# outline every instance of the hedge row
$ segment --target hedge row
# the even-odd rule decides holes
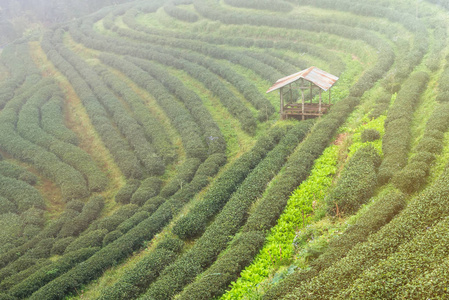
[[[26,269],[8,277],[2,280],[2,281],[0,285],[0,290],[5,291],[6,291],[13,287],[18,283],[30,276],[37,271],[43,267],[48,266],[51,262],[50,260],[46,259],[40,259],[33,265]]]
[[[427,122],[423,137],[419,142],[416,148],[416,154],[411,158],[409,163],[399,172],[394,175],[392,179],[393,184],[404,192],[411,193],[420,189],[426,183],[426,178],[429,173],[431,163],[435,160],[435,155],[440,154],[443,148],[443,142],[444,134],[449,128],[449,103],[446,102],[438,104]]]
[[[161,189],[162,182],[159,178],[155,177],[150,177],[142,181],[139,187],[132,196],[131,201],[131,203],[141,206],[149,199],[158,195]]]
[[[327,116],[317,123],[308,137],[290,157],[284,168],[284,173],[276,180],[276,184],[271,185],[250,215],[242,230],[242,235],[238,237],[227,250],[212,266],[207,274],[211,271],[226,274],[228,276],[217,277],[213,279],[214,284],[205,276],[196,281],[181,294],[182,299],[200,299],[217,296],[222,293],[230,282],[236,279],[243,268],[247,266],[263,245],[263,241],[268,231],[276,222],[283,210],[292,191],[307,177],[315,159],[324,151],[333,135],[357,103],[358,99],[350,97],[338,102]],[[250,249],[245,244],[254,245]]]
[[[103,191],[107,184],[107,178],[100,170],[90,156],[80,148],[70,143],[66,143],[45,132],[40,126],[40,122],[41,116],[40,111],[40,107],[55,94],[59,94],[60,91],[57,85],[48,85],[34,93],[21,108],[17,122],[17,130],[20,135],[26,139],[39,146],[46,149],[58,156],[61,160],[79,171],[87,180],[89,191]]]
[[[322,271],[328,268],[340,259],[344,258],[351,249],[356,245],[367,240],[368,236],[376,232],[391,221],[406,205],[404,195],[397,191],[391,191],[379,196],[371,207],[358,218],[355,224],[351,225],[345,230],[343,234],[336,237],[330,241],[327,250],[315,260],[311,261],[309,270],[301,270],[292,274],[284,280],[267,291],[263,298],[267,300],[272,299],[280,299],[285,295],[293,292],[294,288],[303,282],[312,278]]]
[[[168,299],[172,297],[197,276],[215,261],[219,253],[225,249],[227,244],[237,232],[246,218],[250,207],[263,193],[268,184],[283,166],[288,156],[296,147],[306,135],[310,128],[311,122],[301,122],[293,128],[280,140],[278,145],[271,151],[266,156],[245,179],[232,196],[221,211],[215,218],[213,222],[190,250],[184,254],[164,271],[159,278],[149,289],[145,296],[152,299]],[[193,222],[192,230],[195,226],[205,226],[207,219],[203,217],[207,213],[207,209],[203,209],[200,214],[193,216],[198,218],[200,222],[193,218]],[[260,148],[260,146],[256,146],[253,148]]]
[[[272,1],[268,0],[251,0],[243,2],[242,1],[234,0],[225,0],[224,2],[229,5],[236,7],[245,8],[249,8],[265,10],[280,12],[287,13],[293,10],[293,6],[289,3],[287,1],[277,0]]]
[[[0,175],[0,195],[12,202],[15,206],[18,212],[22,213],[33,207],[45,209],[46,205],[42,196],[37,189],[22,181]]]
[[[32,173],[25,168],[15,164],[9,163],[8,161],[4,161],[0,160],[0,174],[6,177],[9,177],[14,179],[23,181],[28,184],[30,185],[34,185],[36,184],[38,179],[37,176]]]
[[[51,97],[49,101],[40,107],[41,118],[40,123],[43,130],[50,134],[54,136],[63,142],[70,143],[76,146],[80,143],[79,142],[77,135],[72,131],[66,127],[65,123],[63,110],[64,100],[63,96],[56,94]]]
[[[333,215],[352,215],[359,209],[361,205],[366,203],[371,197],[377,185],[377,170],[381,162],[381,159],[375,148],[370,145],[358,149],[354,155],[350,158],[341,174],[336,186],[327,196],[326,200],[329,212]]]
[[[68,271],[74,266],[87,259],[100,249],[91,247],[89,248],[81,249],[65,255],[54,262],[41,268],[26,278],[9,289],[8,293],[13,296],[19,298],[25,298],[31,295],[35,291],[47,283]]]
[[[138,189],[140,185],[140,181],[135,179],[131,179],[127,181],[125,185],[120,188],[114,198],[116,202],[122,204],[126,204],[130,203],[132,196],[137,189]]]
[[[64,199],[68,199],[84,197],[88,194],[86,182],[81,174],[72,167],[62,162],[55,154],[51,153],[23,138],[16,132],[15,127],[17,121],[20,108],[34,93],[49,84],[50,82],[45,80],[38,83],[37,85],[15,97],[5,106],[0,117],[0,146],[2,149],[18,159],[31,164],[42,174],[50,179],[60,187]]]
[[[41,45],[43,49],[46,53],[50,61],[68,78],[81,100],[93,124],[106,146],[113,156],[115,161],[122,172],[127,177],[141,178],[142,174],[142,169],[136,156],[128,143],[120,134],[114,126],[104,108],[99,102],[86,82],[81,77],[71,64],[70,64],[56,51],[52,40],[53,32],[49,32],[44,35]],[[58,35],[62,34],[59,31]]]
[[[172,122],[173,125],[179,133],[183,142],[184,148],[188,157],[195,157],[204,160],[207,155],[207,147],[201,136],[200,130],[187,109],[182,105],[169,93],[167,91],[162,84],[140,68],[133,64],[122,59],[115,55],[103,53],[99,56],[102,62],[120,70],[142,87],[149,91],[155,98],[158,103],[163,109]]]
[[[422,274],[423,270],[431,271],[438,267],[441,263],[449,255],[449,218],[444,218],[433,226],[429,228],[398,248],[398,251],[388,257],[388,259],[381,260],[375,266],[364,271],[353,283],[350,287],[341,293],[348,298],[381,299],[397,299],[398,293],[404,285],[412,281],[413,279]]]
[[[157,246],[155,250],[138,262],[135,267],[128,271],[112,286],[104,290],[98,299],[111,300],[116,300],[136,298],[139,294],[143,293],[146,289],[159,275],[168,265],[174,261],[182,249],[183,243],[180,239],[168,238],[163,241]]]
[[[0,58],[4,64],[10,71],[10,76],[0,84],[0,109],[3,109],[6,103],[14,97],[16,89],[25,83],[27,75],[31,78],[39,78],[39,71],[33,63],[30,57],[28,45],[25,43],[20,43],[16,41],[16,42],[5,47],[2,52]]]
[[[89,200],[83,207],[81,212],[75,217],[71,218],[69,217],[58,232],[58,237],[61,238],[72,236],[77,236],[85,230],[94,220],[98,218],[104,206],[104,201],[103,197],[99,196],[92,196]]]
[[[125,42],[112,38],[99,35],[95,35],[95,38],[82,35],[73,28],[71,32],[73,37],[84,44],[89,47],[106,51],[113,51],[119,54],[126,54],[140,57],[146,59],[155,59],[167,65],[174,65],[178,68],[183,69],[192,76],[205,84],[214,94],[218,95],[223,104],[241,123],[244,130],[250,133],[254,133],[256,126],[255,120],[250,110],[245,106],[241,104],[239,99],[220,81],[218,76],[203,67],[193,64],[183,59],[167,54],[167,49],[163,49],[161,53],[150,49],[145,51],[141,48],[154,48],[149,43],[147,47],[142,47],[142,44],[133,44],[129,42]],[[87,33],[91,30],[86,29]],[[129,76],[128,72],[124,72]]]
[[[112,266],[132,254],[134,250],[141,248],[144,241],[152,239],[182,208],[191,198],[209,183],[208,177],[215,175],[220,165],[224,163],[223,159],[217,159],[218,155],[213,155],[206,160],[198,170],[193,180],[181,189],[174,195],[159,206],[157,210],[149,217],[144,214],[139,216],[141,219],[134,218],[133,223],[124,225],[127,221],[121,224],[118,228],[123,227],[127,232],[117,239],[104,247],[84,262],[77,265],[69,271],[50,282],[31,295],[29,299],[62,299],[69,293],[74,291],[82,285],[102,275],[105,269]],[[139,214],[136,214],[131,220]]]
[[[158,154],[162,158],[165,163],[172,163],[176,158],[177,154],[175,149],[167,134],[165,129],[152,113],[149,110],[147,106],[138,94],[117,76],[110,72],[106,69],[96,65],[94,68],[102,79],[112,91],[123,99],[129,106],[133,112],[135,118],[142,126],[146,135],[151,141]]]
[[[164,11],[170,16],[179,20],[192,23],[198,21],[198,15],[191,11],[181,8],[177,6],[172,3],[169,3],[164,6]]]
[[[411,75],[404,83],[401,88],[394,103],[388,112],[385,122],[385,134],[383,138],[382,150],[384,154],[384,158],[379,169],[378,179],[381,184],[388,182],[394,174],[401,170],[407,163],[408,153],[410,145],[411,134],[410,130],[413,114],[419,102],[420,95],[424,90],[429,79],[428,73],[418,72]]]
[[[93,94],[98,100],[112,119],[122,135],[127,139],[134,152],[149,174],[154,175],[160,175],[164,173],[165,169],[162,160],[156,155],[154,147],[150,144],[145,135],[144,130],[140,124],[128,112],[122,103],[107,87],[98,75],[86,62],[76,55],[70,50],[64,47],[58,47],[58,51],[64,59],[72,65],[79,73],[83,79],[88,85]]]
[[[248,79],[226,66],[216,62],[197,53],[181,51],[172,47],[184,48],[200,52],[206,55],[241,63],[250,68],[257,70],[272,79],[280,77],[280,74],[274,69],[242,53],[235,53],[231,51],[220,49],[204,43],[192,41],[150,35],[123,28],[115,28],[119,34],[127,38],[131,38],[136,41],[132,45],[129,43],[125,43],[120,39],[116,39],[115,44],[119,43],[121,46],[115,50],[119,53],[126,54],[132,53],[134,56],[146,59],[151,58],[161,62],[161,63],[183,69],[190,73],[193,72],[192,76],[198,76],[191,65],[186,62],[187,61],[197,64],[209,70],[213,73],[227,80],[241,92],[250,103],[260,111],[260,115],[265,119],[273,113],[274,109],[270,103],[257,89]],[[84,33],[90,36],[89,45],[94,47],[95,40],[102,37],[112,43],[114,39],[107,37],[98,36],[85,29]],[[216,82],[212,91],[220,93]],[[146,52],[139,51],[143,47],[149,50]],[[96,42],[95,48],[101,47]],[[238,108],[231,109],[231,113]],[[177,59],[182,57],[184,60]],[[147,43],[140,43],[143,41]]]
[[[124,28],[119,28],[115,26],[109,28],[115,31],[119,34],[138,41],[144,40],[153,44],[155,43],[167,46],[174,46],[181,48],[189,49],[218,59],[226,59],[230,61],[236,62],[260,75],[264,78],[270,81],[274,81],[278,79],[280,74],[274,69],[274,65],[268,66],[266,63],[266,58],[261,61],[252,58],[245,54],[230,50],[225,50],[213,45],[207,44],[225,45],[248,48],[254,47],[291,50],[296,52],[309,54],[330,62],[332,66],[332,72],[340,71],[344,69],[344,64],[341,60],[329,51],[324,48],[302,42],[298,43],[287,40],[275,41],[269,39],[236,37],[231,37],[220,35],[216,35],[184,32],[181,34],[175,31],[146,26],[138,23],[135,19],[138,11],[134,10],[128,10],[123,17],[123,22],[129,27],[139,32],[134,32]]]
[[[302,122],[293,128],[287,131],[287,128],[276,128],[282,133],[276,137],[285,136],[276,147],[276,141],[270,141],[263,137],[258,140],[252,151],[248,152],[243,155],[224,172],[214,183],[214,185],[205,196],[202,201],[193,207],[186,216],[182,217],[173,227],[173,233],[184,239],[199,236],[203,233],[209,220],[225,206],[228,201],[237,201],[233,198],[245,199],[245,201],[254,201],[261,193],[264,189],[269,179],[277,173],[282,166],[286,158],[293,150],[292,145],[295,145],[305,137],[312,124],[311,122]],[[242,185],[231,198],[230,188],[236,185],[235,180],[246,178]],[[268,175],[268,179],[263,177]]]
[[[303,299],[307,294],[307,298],[321,299],[337,296],[342,291],[351,286],[358,277],[367,269],[378,264],[378,262],[389,257],[400,249],[401,245],[404,245],[449,214],[447,201],[449,194],[449,169],[446,169],[436,182],[425,191],[411,200],[406,208],[391,221],[377,232],[369,236],[366,242],[357,244],[351,251],[349,251],[346,257],[336,262],[329,268],[319,273],[319,275],[311,280],[307,281],[300,285],[290,299]],[[434,248],[438,245],[434,243],[426,247]]]
[[[336,130],[343,122],[357,103],[359,99],[355,97],[361,95],[373,85],[389,68],[394,56],[390,48],[384,45],[377,66],[365,72],[365,73],[351,90],[349,97],[335,105],[328,116],[316,125],[310,136],[303,144],[300,151],[296,152],[290,160],[295,167],[290,167],[279,184],[274,186],[250,216],[243,229],[243,233],[253,233],[247,240],[243,240],[239,245],[244,245],[259,234],[264,235],[275,223],[286,204],[289,192],[295,188],[306,176],[314,158],[318,157],[326,146],[328,141]],[[209,280],[200,280],[197,287],[194,283],[188,294],[183,292],[182,297],[194,299],[204,297],[209,297],[220,294],[230,282],[235,279],[243,268],[251,262],[252,258],[248,259],[248,255],[253,257],[262,246],[262,242],[258,245],[253,242],[256,247],[247,250],[246,255],[242,255],[244,246],[234,249],[232,248],[222,255],[211,270],[229,274],[225,277],[214,277],[215,284],[211,285]],[[234,257],[232,253],[240,253]]]
[[[327,9],[346,11],[363,16],[386,18],[390,21],[400,23],[415,36],[415,41],[409,51],[398,57],[395,65],[395,69],[390,71],[384,84],[393,88],[392,92],[395,92],[397,87],[399,87],[398,83],[407,78],[415,66],[419,64],[423,57],[427,53],[429,46],[429,35],[423,21],[416,18],[416,12],[406,13],[390,7],[381,6],[377,2],[369,3],[365,3],[355,2],[351,0],[338,1],[322,0],[315,1],[307,0],[296,0],[295,3],[302,5],[312,5]],[[405,9],[409,9],[410,6],[405,6]],[[386,25],[382,28],[388,28]]]
[[[185,87],[181,80],[176,77],[171,75],[162,67],[149,61],[130,57],[126,58],[149,74],[154,78],[161,82],[167,90],[183,102],[192,115],[196,122],[202,130],[204,138],[207,142],[208,146],[208,154],[219,153],[224,153],[226,150],[226,142],[218,126],[213,119],[211,115],[204,105],[200,97],[196,93]]]

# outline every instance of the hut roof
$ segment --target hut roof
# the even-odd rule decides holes
[[[299,72],[285,77],[278,80],[272,87],[268,89],[266,93],[276,90],[294,82],[302,78],[314,84],[319,87],[323,90],[326,91],[333,86],[333,85],[339,78],[316,67],[313,66]]]

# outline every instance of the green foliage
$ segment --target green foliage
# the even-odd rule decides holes
[[[431,163],[435,160],[435,155],[440,154],[443,148],[443,142],[444,134],[449,127],[449,104],[445,103],[440,103],[435,109],[432,114],[426,125],[423,137],[419,142],[415,150],[416,154],[410,160],[408,165],[394,176],[392,181],[394,185],[402,191],[408,193],[412,193],[420,189],[426,182],[426,178],[428,175]]]
[[[344,169],[336,186],[326,198],[326,201],[331,214],[336,215],[351,215],[357,211],[361,205],[367,202],[371,197],[377,185],[377,176],[376,172],[381,160],[376,150],[370,145],[369,145],[362,148],[358,149],[356,153],[350,158]]]
[[[267,153],[274,148],[282,135],[295,136],[299,139],[304,137],[311,123],[301,124],[292,129],[294,132],[289,134],[286,127],[277,127],[272,130],[265,136],[260,138],[252,150],[243,155],[235,162],[215,181],[213,186],[205,196],[203,200],[196,205],[187,215],[179,220],[173,228],[173,232],[183,239],[190,238],[200,235],[205,228],[208,221],[215,213],[219,212],[231,197],[232,194],[238,186],[250,173],[260,169],[266,174],[270,167],[275,169],[281,167],[283,162],[281,152],[274,154]],[[258,183],[254,182],[251,186],[251,193],[249,189],[245,198],[249,199],[257,196],[262,191],[265,186],[266,182],[262,180]],[[264,158],[268,155],[267,160],[274,160],[270,157],[276,156],[280,159],[277,166],[273,161],[272,166],[266,164],[258,165]],[[291,141],[287,139],[293,146],[296,140],[290,137]],[[288,152],[280,148],[278,151],[285,151],[283,155],[288,155]],[[257,184],[261,184],[260,188]]]
[[[90,247],[97,247],[102,246],[102,242],[105,236],[108,232],[106,229],[99,229],[97,230],[91,231],[85,234],[80,236],[67,246],[64,252],[65,253],[67,253]]]
[[[77,236],[87,228],[91,222],[92,222],[99,216],[102,209],[104,205],[104,199],[100,196],[92,196],[89,200],[84,206],[80,214],[73,218],[69,218],[62,226],[58,234],[58,237],[62,237]]]
[[[264,0],[260,1],[252,0],[243,2],[236,0],[225,0],[225,3],[236,7],[250,8],[267,10],[272,11],[284,12],[285,13],[290,12],[293,8],[291,4],[285,1],[279,0],[272,1]]]
[[[411,75],[403,85],[392,107],[388,112],[385,124],[385,134],[383,138],[382,150],[384,154],[384,159],[379,169],[379,182],[383,184],[389,180],[406,165],[410,143],[410,129],[413,113],[417,105],[421,93],[424,89],[428,81],[429,77],[427,73],[419,72]]]
[[[126,231],[124,235],[104,247],[93,255],[82,264],[77,265],[69,271],[50,282],[32,295],[29,299],[59,299],[78,288],[83,284],[102,275],[105,269],[120,261],[130,255],[134,250],[142,247],[144,241],[149,240],[163,228],[183,206],[187,202],[197,193],[209,183],[206,175],[198,175],[198,171],[192,181],[166,201],[150,216],[145,212],[138,213],[120,225],[117,230]],[[218,170],[219,165],[213,167],[212,164],[223,164],[223,156],[221,155],[221,159],[213,158],[209,161],[209,157],[204,163],[208,166],[206,170]],[[213,173],[208,173],[209,176],[213,176]]]
[[[85,248],[70,253],[63,256],[56,261],[52,263],[41,268],[13,287],[9,290],[9,294],[19,298],[25,298],[31,295],[35,291],[60,275],[69,270],[75,265],[80,263],[88,258],[100,249],[98,248]]]
[[[176,259],[177,255],[181,250],[183,245],[182,241],[178,239],[169,238],[160,243],[154,251],[147,255],[137,263],[135,267],[127,272],[112,286],[106,289],[102,294],[99,299],[114,299],[135,298],[145,290],[159,275],[164,269],[167,266]]]
[[[264,299],[278,299],[287,294],[292,292],[295,287],[312,278],[319,272],[331,267],[337,261],[345,257],[354,246],[361,242],[365,242],[370,234],[374,233],[387,224],[405,207],[405,198],[402,193],[395,191],[391,191],[385,193],[374,199],[374,204],[358,218],[355,224],[351,225],[340,235],[338,235],[331,239],[326,252],[310,263],[309,269],[304,270],[300,270],[287,277],[284,281],[270,289],[264,296]]]
[[[130,203],[131,199],[131,198],[134,193],[138,188],[140,184],[140,181],[131,179],[126,182],[126,183],[117,193],[115,196],[115,200],[117,203],[126,204]]]
[[[362,143],[369,142],[371,142],[379,139],[380,137],[380,132],[374,129],[365,129],[361,134],[361,139]]]
[[[292,194],[284,211],[267,237],[264,246],[251,264],[240,273],[240,278],[232,283],[232,289],[222,297],[225,299],[234,298],[242,298],[249,293],[254,286],[260,283],[262,279],[267,277],[273,269],[276,269],[280,264],[289,263],[294,251],[294,246],[295,232],[300,225],[305,226],[304,221],[308,222],[309,218],[309,213],[314,211],[320,204],[323,200],[326,191],[330,186],[332,182],[332,176],[336,171],[336,164],[338,152],[337,146],[333,146],[327,148],[321,157],[316,160],[310,175]],[[205,274],[209,274],[221,272],[228,272],[229,276],[221,279],[223,282],[229,282],[239,274],[240,268],[233,267],[234,264],[227,266],[226,262],[234,262],[239,255],[230,255],[226,254],[224,258],[219,258]],[[192,285],[188,286],[183,294],[188,295],[192,295],[192,298],[199,295],[197,291],[193,292],[191,290],[196,290],[209,281],[208,277],[203,276],[200,280],[195,281]],[[253,257],[260,246],[253,248],[253,244],[249,243],[248,245]],[[243,245],[235,248],[231,247],[232,251],[243,251]],[[252,235],[260,235],[263,241],[264,235],[259,232],[251,232]],[[250,260],[241,265],[249,265]],[[210,289],[203,289],[204,294]],[[219,290],[216,292],[221,295],[222,291]],[[241,240],[246,241],[242,235]],[[305,218],[303,221],[303,212]],[[222,287],[226,286],[222,283]],[[220,279],[213,279],[219,281]]]
[[[31,185],[35,185],[37,182],[37,176],[30,172],[24,168],[6,161],[0,161],[0,174],[6,177],[8,177],[23,181]]]
[[[160,191],[162,183],[162,182],[159,178],[155,177],[150,177],[141,182],[141,183],[139,187],[136,191],[132,196],[131,201],[131,203],[141,206],[149,199],[158,195]]]
[[[164,6],[164,9],[167,14],[174,18],[187,22],[194,22],[198,21],[198,15],[191,11],[186,10],[174,5],[173,3],[168,3],[168,4]]]
[[[28,210],[33,207],[43,209],[45,208],[44,200],[40,193],[36,189],[24,182],[14,179],[0,175],[0,195],[7,199],[16,205],[18,212],[22,213]]]

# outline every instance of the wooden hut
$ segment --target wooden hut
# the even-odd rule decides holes
[[[294,118],[303,120],[305,119],[318,117],[326,113],[331,104],[331,94],[330,89],[339,78],[318,68],[313,66],[309,68],[280,79],[265,93],[268,93],[280,89],[280,115],[282,120],[289,118]],[[313,97],[313,88],[319,88],[319,103],[312,103]],[[322,103],[322,91],[329,91],[329,100],[328,104]],[[306,104],[306,95],[308,91],[310,101]],[[298,97],[301,96],[301,102],[298,104]],[[301,91],[299,96],[297,90]]]

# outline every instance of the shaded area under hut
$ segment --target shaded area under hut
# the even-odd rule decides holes
[[[268,93],[280,89],[280,113],[281,121],[290,118],[294,118],[303,120],[318,117],[326,113],[331,105],[331,88],[339,78],[316,67],[313,66],[299,72],[280,79],[270,88],[265,92]],[[329,91],[329,97],[328,104],[322,103],[322,91]],[[319,92],[319,103],[313,103],[314,95],[314,88],[318,88]],[[306,103],[306,94],[309,94],[309,102]],[[298,102],[300,96],[301,102]]]

